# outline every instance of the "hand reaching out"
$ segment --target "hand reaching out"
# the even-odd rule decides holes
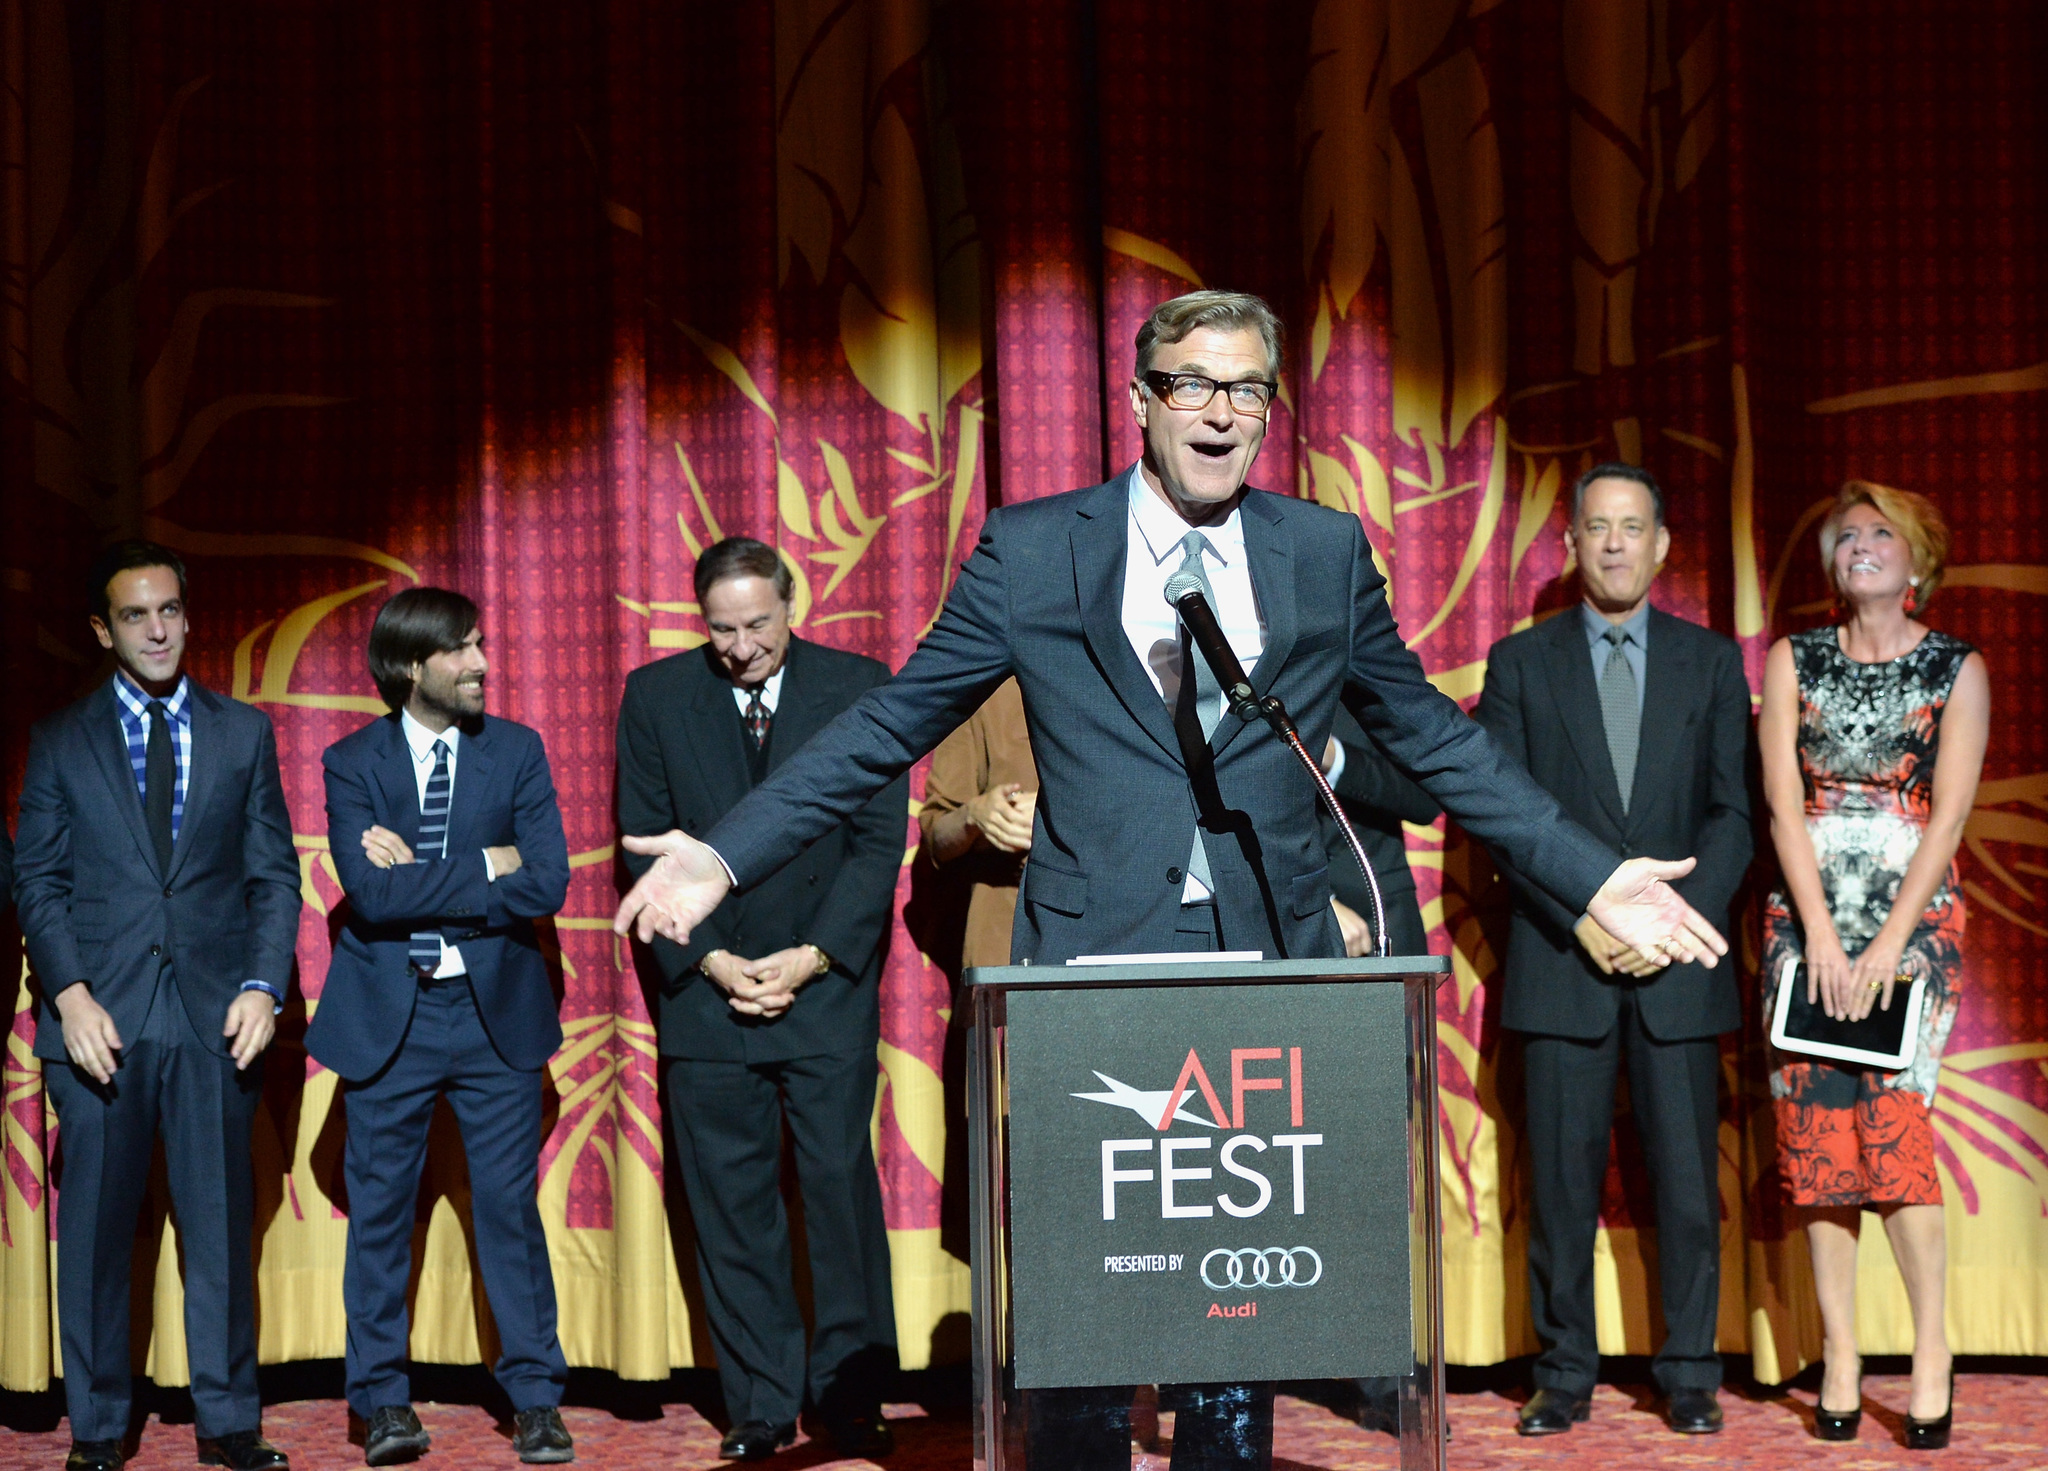
[[[1609,935],[1635,951],[1651,969],[1660,969],[1676,960],[1694,961],[1711,968],[1728,949],[1725,939],[1672,888],[1672,882],[1691,872],[1697,861],[1691,858],[1670,862],[1638,857],[1624,861],[1607,879],[1588,906],[1588,913]]]
[[[715,910],[732,886],[723,865],[711,848],[676,829],[656,837],[625,836],[621,841],[629,852],[657,856],[657,861],[625,895],[615,915],[613,930],[621,936],[636,934],[644,944],[659,934],[679,944],[686,944],[692,930]]]

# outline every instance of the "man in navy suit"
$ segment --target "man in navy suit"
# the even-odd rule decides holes
[[[118,664],[114,679],[33,729],[21,805],[18,898],[22,930],[39,983],[35,1048],[60,1125],[57,1279],[66,1399],[74,1438],[69,1471],[103,1471],[121,1465],[130,1412],[130,1261],[155,1136],[163,1135],[184,1272],[186,1333],[200,1462],[246,1470],[288,1464],[260,1433],[251,1241],[254,1205],[249,1133],[261,1091],[261,1056],[290,983],[301,903],[297,863],[269,717],[205,689],[181,670],[187,633],[184,568],[173,552],[146,542],[120,542],[101,555],[90,574],[93,630]]]
[[[625,838],[627,849],[659,858],[621,904],[616,927],[683,941],[732,889],[755,885],[939,742],[1011,674],[1019,678],[1042,791],[1015,923],[1014,958],[1053,965],[1080,954],[1257,949],[1274,958],[1342,954],[1314,791],[1281,744],[1230,715],[1207,663],[1194,657],[1162,590],[1182,570],[1199,578],[1258,695],[1282,698],[1311,750],[1322,750],[1340,697],[1371,738],[1447,810],[1563,902],[1659,959],[1725,953],[1725,942],[1669,888],[1688,863],[1616,862],[1428,681],[1397,631],[1357,518],[1246,487],[1281,370],[1281,325],[1263,301],[1236,293],[1196,292],[1161,305],[1139,330],[1129,400],[1145,442],[1141,462],[1101,486],[993,511],[933,630],[895,678],[861,700],[703,837]],[[1184,1401],[1176,1426],[1177,1465],[1254,1465],[1270,1451],[1271,1387],[1225,1386]],[[1035,1453],[1046,1466],[1128,1465],[1127,1405],[1107,1405],[1095,1424],[1034,1436]]]
[[[347,1123],[345,1176],[351,1218],[343,1289],[347,1312],[346,1399],[365,1424],[365,1459],[372,1466],[413,1459],[429,1441],[409,1401],[407,1295],[417,1194],[435,1101],[446,1095],[465,1141],[478,1264],[502,1348],[494,1372],[516,1411],[514,1450],[529,1464],[572,1461],[574,1447],[557,1411],[566,1380],[548,1250],[537,1203],[545,1064],[561,1043],[558,1006],[533,922],[560,910],[570,878],[564,830],[542,741],[531,728],[483,715],[486,662],[474,603],[437,587],[401,591],[380,609],[368,641],[371,673],[391,713],[330,747],[324,755],[330,847],[349,904],[306,1044],[311,1055],[342,1077]]]

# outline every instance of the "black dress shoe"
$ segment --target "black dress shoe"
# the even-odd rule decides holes
[[[1861,1403],[1861,1365],[1859,1360],[1857,1406],[1846,1412],[1828,1410],[1824,1404],[1824,1387],[1816,1402],[1815,1421],[1815,1435],[1819,1440],[1831,1442],[1849,1442],[1857,1439],[1862,1416]]]
[[[1518,1419],[1518,1433],[1524,1436],[1540,1436],[1568,1432],[1573,1424],[1587,1421],[1590,1415],[1590,1400],[1559,1389],[1543,1388],[1537,1391],[1521,1410]]]
[[[272,1471],[276,1468],[289,1468],[287,1455],[267,1441],[258,1430],[244,1430],[210,1439],[202,1438],[197,1440],[198,1464],[227,1467],[232,1471]]]
[[[1909,1415],[1905,1418],[1906,1448],[1917,1450],[1934,1450],[1947,1448],[1950,1442],[1953,1421],[1954,1375],[1952,1370],[1949,1386],[1949,1406],[1942,1416],[1935,1419],[1921,1420]]]
[[[118,1439],[74,1441],[65,1463],[65,1471],[120,1471],[126,1460],[122,1441]]]
[[[1724,1416],[1714,1390],[1682,1388],[1672,1392],[1668,1397],[1665,1413],[1667,1425],[1676,1433],[1693,1435],[1718,1433],[1724,1427]]]
[[[410,1405],[380,1407],[374,1412],[366,1427],[364,1451],[366,1464],[373,1466],[392,1465],[417,1459],[429,1449],[430,1438]]]
[[[573,1440],[555,1406],[539,1406],[516,1412],[513,1446],[521,1461],[530,1464],[555,1464],[574,1461]]]
[[[877,1408],[873,1412],[833,1419],[827,1422],[826,1430],[838,1455],[843,1458],[881,1459],[895,1450],[892,1430]]]
[[[721,1438],[719,1454],[724,1459],[747,1461],[765,1460],[774,1455],[777,1450],[794,1443],[796,1432],[794,1424],[774,1425],[761,1421],[748,1421],[735,1426]]]

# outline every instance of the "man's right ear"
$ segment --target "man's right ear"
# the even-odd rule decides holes
[[[112,649],[114,645],[109,628],[103,619],[97,615],[89,615],[88,621],[102,649]]]

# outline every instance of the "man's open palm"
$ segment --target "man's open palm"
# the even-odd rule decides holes
[[[1623,862],[1606,881],[1588,906],[1588,912],[1606,932],[1659,968],[1678,960],[1694,961],[1711,968],[1728,949],[1725,938],[1674,890],[1671,883],[1692,871],[1696,859],[1668,862],[1638,857]]]
[[[686,943],[693,929],[714,911],[731,887],[723,864],[709,847],[676,829],[652,838],[625,836],[622,841],[629,852],[657,856],[657,861],[624,896],[614,919],[613,930],[622,936],[634,932],[643,943],[658,934],[680,944]]]

